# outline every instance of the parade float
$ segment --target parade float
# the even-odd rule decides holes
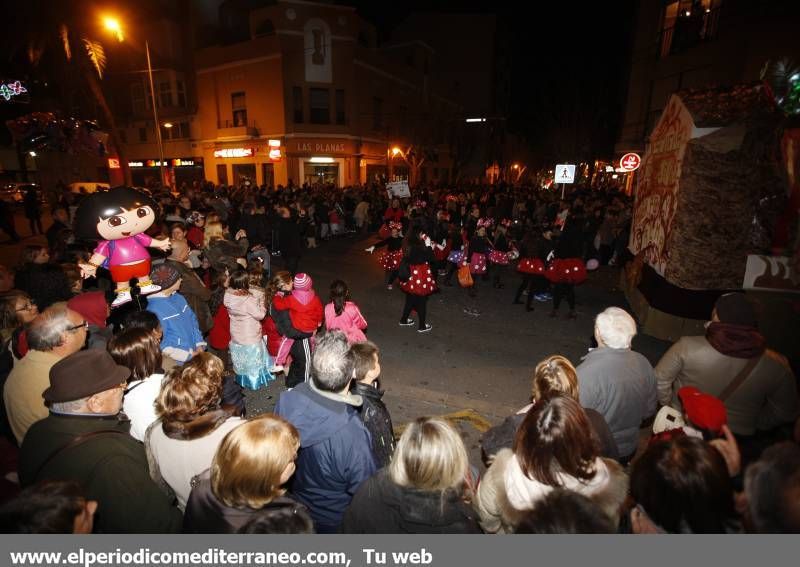
[[[800,129],[793,128],[767,85],[760,83],[732,87],[673,93],[650,136],[635,183],[635,200],[629,248],[634,257],[622,273],[623,289],[646,334],[672,341],[683,335],[701,334],[719,294],[738,289],[759,297],[762,319],[775,328],[762,330],[775,338],[774,347],[795,351],[799,348],[786,329],[797,328],[800,308],[800,264],[798,256],[797,212],[800,201]]]

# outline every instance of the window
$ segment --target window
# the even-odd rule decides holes
[[[186,107],[186,99],[185,84],[183,80],[177,80],[176,83],[177,105],[180,107]]]
[[[326,124],[330,123],[330,108],[329,89],[310,88],[310,95],[309,99],[310,103],[310,122],[313,124]]]
[[[722,0],[674,0],[666,3],[662,17],[660,54],[662,58],[685,50],[705,41],[713,39],[717,34],[719,15]]]
[[[162,126],[161,131],[163,140],[173,140],[177,139],[188,138],[190,134],[189,123],[187,122],[172,123],[174,124],[169,128]]]
[[[316,28],[312,30],[313,40],[313,44],[312,63],[316,65],[325,65],[325,33],[323,29]]]
[[[344,125],[346,122],[345,97],[345,91],[342,89],[337,89],[335,93],[335,102],[336,124],[339,125]]]
[[[139,141],[143,143],[147,141],[147,129],[144,127],[140,127],[139,130]]]
[[[255,37],[273,36],[276,33],[274,24],[271,19],[266,19],[258,25],[255,30]]]
[[[373,130],[383,130],[383,117],[382,110],[383,102],[381,98],[373,97]]]
[[[131,85],[131,94],[132,106],[134,113],[144,113],[146,109],[145,104],[145,95],[143,86],[140,81]]]
[[[217,164],[216,168],[217,172],[217,179],[219,184],[226,185],[228,184],[228,180],[227,165],[225,164]]]
[[[179,138],[186,138],[190,137],[190,127],[189,122],[180,122],[177,126],[177,132]]]
[[[303,123],[304,118],[303,113],[304,104],[303,103],[303,88],[298,86],[294,86],[292,90],[293,109],[293,113],[294,123]]]
[[[171,83],[168,81],[159,83],[159,103],[161,107],[172,107],[172,94]]]
[[[247,126],[247,121],[246,98],[244,92],[236,92],[231,95],[233,118],[233,126],[238,127]]]

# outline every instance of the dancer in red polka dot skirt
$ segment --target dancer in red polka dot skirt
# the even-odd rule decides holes
[[[380,248],[386,246],[387,250],[378,256],[378,262],[386,273],[386,285],[388,290],[392,290],[394,281],[397,277],[399,268],[403,255],[402,248],[403,241],[402,232],[402,223],[395,221],[387,223],[392,235],[380,241],[364,250],[372,254],[376,248]]]
[[[437,290],[435,279],[431,269],[435,259],[432,249],[421,240],[418,230],[412,229],[409,233],[403,248],[404,254],[404,260],[408,265],[409,269],[408,273],[409,278],[401,282],[400,286],[406,297],[405,303],[399,324],[403,326],[413,326],[415,321],[409,318],[412,311],[416,311],[418,319],[418,332],[423,333],[429,332],[433,326],[426,322],[427,312],[427,305],[428,297]]]

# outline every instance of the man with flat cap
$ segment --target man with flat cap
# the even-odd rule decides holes
[[[132,372],[128,368],[117,365],[105,350],[85,350],[67,357],[55,364],[50,371],[50,386],[42,394],[50,410],[49,416],[33,425],[25,437],[20,450],[19,474],[22,485],[27,486],[43,480],[75,480],[83,486],[86,498],[99,502],[95,519],[95,533],[168,533],[180,531],[181,513],[150,478],[144,447],[129,435],[130,424],[120,413],[126,382]]]
[[[764,336],[758,331],[756,311],[744,293],[729,293],[719,297],[712,312],[711,322],[707,326],[705,335],[683,337],[669,349],[655,368],[660,403],[681,409],[677,392],[683,387],[691,386],[722,400],[727,411],[729,427],[741,442],[761,431],[766,431],[793,421],[797,417],[798,403],[794,374],[783,356],[767,348]]]

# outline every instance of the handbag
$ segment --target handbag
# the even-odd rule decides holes
[[[473,287],[474,283],[470,270],[470,265],[462,265],[458,271],[458,280],[461,287]]]

